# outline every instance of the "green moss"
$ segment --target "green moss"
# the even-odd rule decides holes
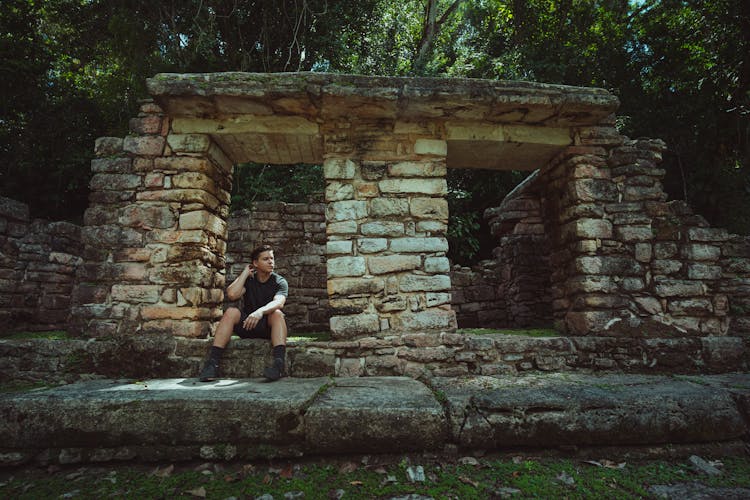
[[[8,394],[9,393],[14,393],[25,392],[47,388],[49,385],[43,382],[19,381],[11,381],[0,384],[0,393]]]
[[[56,330],[52,331],[30,332],[16,332],[0,335],[1,339],[19,340],[38,339],[61,340],[66,340],[71,338],[66,331],[60,330]]]
[[[310,332],[308,333],[301,333],[288,337],[288,341],[293,341],[297,343],[300,343],[316,341],[331,341],[331,336],[330,332]]]
[[[540,328],[518,329],[500,329],[478,328],[470,328],[468,329],[461,329],[456,332],[458,333],[472,335],[510,335],[536,337],[557,337],[561,335],[555,330],[551,328]]]

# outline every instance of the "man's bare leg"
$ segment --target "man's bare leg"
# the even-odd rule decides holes
[[[200,381],[211,381],[216,380],[219,376],[219,368],[220,362],[224,349],[230,341],[233,331],[235,325],[239,323],[241,316],[240,310],[231,306],[224,313],[217,327],[214,338],[213,345],[210,352],[209,357],[204,366],[199,377]]]
[[[284,375],[285,367],[285,360],[287,333],[287,328],[283,313],[279,309],[269,315],[268,322],[271,329],[271,337],[273,361],[271,365],[264,370],[264,377],[270,381],[276,381]]]

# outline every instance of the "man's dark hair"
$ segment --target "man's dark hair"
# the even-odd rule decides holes
[[[252,251],[251,256],[251,261],[256,261],[263,252],[269,251],[273,251],[273,248],[269,245],[265,244],[257,247]]]

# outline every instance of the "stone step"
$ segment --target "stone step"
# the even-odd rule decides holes
[[[328,341],[300,338],[290,340],[287,352],[288,370],[293,377],[406,376],[411,377],[516,374],[535,372],[619,372],[653,374],[666,373],[720,373],[750,370],[750,350],[747,345],[750,339],[735,337],[636,338],[600,337],[532,337],[513,335],[463,335],[452,333],[424,333],[416,332],[384,337],[370,337],[344,341]],[[0,340],[0,380],[38,380],[48,382],[71,382],[86,374],[115,378],[131,377],[148,378],[192,377],[197,375],[210,346],[210,340],[173,337],[135,336],[130,338],[93,340]],[[259,377],[270,358],[270,346],[267,341],[236,339],[227,350],[222,365],[223,375],[238,378]]]
[[[457,449],[505,450],[528,447],[551,449],[562,446],[625,447],[712,445],[738,448],[748,430],[747,411],[750,406],[750,374],[675,377],[635,375],[601,375],[565,374],[517,376],[438,378],[423,382],[404,377],[320,378],[286,378],[270,384],[258,379],[227,379],[205,384],[189,378],[132,381],[122,380],[94,380],[48,389],[0,394],[0,465],[15,465],[29,462],[66,464],[120,460],[229,460],[341,453],[370,453]]]

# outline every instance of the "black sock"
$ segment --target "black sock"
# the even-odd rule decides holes
[[[209,359],[214,359],[212,360],[220,361],[223,355],[225,349],[221,347],[216,346],[212,346],[210,350],[209,357]]]
[[[273,346],[272,353],[273,358],[275,359],[279,359],[283,362],[285,358],[286,346],[287,345],[282,344],[280,345]]]

